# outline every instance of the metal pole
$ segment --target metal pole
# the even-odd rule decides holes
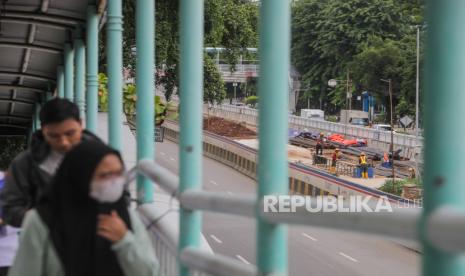
[[[237,83],[234,82],[233,84],[234,90],[234,104],[237,103],[236,93],[236,89]]]
[[[35,131],[41,129],[40,113],[41,105],[38,103],[36,103],[34,107],[35,114],[34,115],[34,125]]]
[[[136,5],[136,41],[137,57],[136,72],[137,98],[138,100],[136,104],[137,112],[137,160],[148,159],[153,160],[154,156],[154,106],[153,101],[155,89],[154,84],[154,76],[155,50],[154,46],[155,36],[155,5],[153,0],[137,0]],[[145,203],[153,202],[153,186],[150,180],[146,177],[138,176],[137,185],[138,203]]]
[[[287,154],[288,132],[288,95],[289,87],[288,82],[290,51],[290,1],[262,1],[260,9],[260,65],[261,71],[259,81],[259,144],[258,197],[259,201],[263,200],[263,196],[273,194],[288,194],[288,158]],[[287,227],[282,224],[268,223],[258,216],[257,223],[257,264],[260,275],[287,275],[288,266]]]
[[[351,85],[350,74],[348,70],[347,73],[347,97],[349,105],[349,108],[347,109],[351,110],[351,104],[352,96],[350,91],[351,87]]]
[[[63,65],[59,65],[57,69],[57,97],[62,98],[64,98],[65,93],[64,90],[64,70]]]
[[[418,140],[419,132],[419,65],[420,39],[420,25],[417,25],[417,47],[416,52],[417,56],[416,65],[416,112],[415,121],[416,119],[415,126],[415,132],[416,140]]]
[[[97,129],[98,103],[98,20],[97,7],[91,4],[87,9],[87,16],[86,39],[87,48],[86,52],[87,66],[87,75],[86,112],[86,129],[92,132],[96,133]]]
[[[64,47],[64,55],[65,53],[64,62],[64,94],[65,98],[71,101],[75,100],[74,99],[74,90],[73,92],[74,86],[74,51],[71,44],[70,43],[66,43]]]
[[[203,48],[204,0],[180,0],[180,7],[180,106],[180,127],[181,131],[180,136],[180,192],[201,189],[202,177],[202,119],[203,64]],[[201,228],[201,212],[192,210],[184,209],[181,205],[180,216],[180,225],[179,250],[181,251],[187,247],[199,247]],[[188,268],[180,264],[179,275],[185,276],[189,274]]]
[[[462,72],[465,72],[465,28],[465,18],[463,14],[465,7],[465,1],[454,0],[446,1],[430,0],[426,2],[428,29],[426,55],[425,96],[424,127],[426,135],[424,148],[425,154],[423,224],[419,226],[423,247],[423,275],[427,276],[440,275],[454,276],[465,275],[465,259],[463,253],[445,252],[436,247],[429,241],[425,222],[434,211],[446,205],[451,208],[465,210],[465,186],[463,182],[465,174],[461,160],[465,154],[465,147],[463,143],[463,136],[465,132],[465,125],[459,121],[465,117],[465,97]],[[447,134],[447,142],[443,141]]]
[[[390,114],[391,133],[391,145],[392,167],[393,186],[395,187],[395,178],[394,159],[394,134],[393,115],[393,110],[392,91],[392,81],[393,80],[389,79],[389,85],[390,105],[390,110],[391,116]]]
[[[108,2],[107,13],[108,20],[107,23],[107,53],[108,75],[109,107],[109,144],[114,148],[120,150],[121,148],[121,134],[123,110],[122,109],[122,84],[123,86],[122,75],[123,68],[122,59],[122,23],[122,0],[113,0]]]
[[[75,69],[76,73],[75,80],[75,103],[78,105],[81,117],[81,118],[85,116],[85,87],[86,83],[85,76],[85,48],[83,40],[81,36],[81,32],[80,31],[74,41],[75,57]]]

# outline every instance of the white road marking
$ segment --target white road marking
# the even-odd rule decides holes
[[[214,235],[210,235],[211,238],[215,241],[220,244],[224,243]]]
[[[302,233],[302,237],[303,236],[313,241],[317,241],[317,239],[305,233]]]
[[[216,186],[218,186],[218,183],[214,182],[216,181],[210,180],[210,183]]]
[[[230,191],[227,191],[228,195],[232,196],[234,194]]]
[[[236,255],[237,258],[244,263],[250,265],[250,263],[244,258],[240,255]]]
[[[164,156],[167,154],[164,152],[160,152],[161,155]]]
[[[339,252],[339,256],[340,255],[354,262],[358,262],[359,261],[354,258],[348,255],[343,253],[344,252]]]
[[[170,160],[174,162],[175,160],[175,158],[171,157],[170,156]]]

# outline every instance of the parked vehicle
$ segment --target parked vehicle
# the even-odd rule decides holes
[[[301,109],[300,111],[301,117],[314,119],[323,120],[324,120],[324,111],[319,109]]]
[[[376,124],[371,127],[374,129],[380,131],[389,131],[390,133],[391,129],[391,126],[386,124]]]
[[[368,126],[369,122],[369,116],[368,112],[366,112],[358,110],[341,110],[341,112],[340,123],[347,124],[362,126]]]

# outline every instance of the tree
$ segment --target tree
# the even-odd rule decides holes
[[[388,60],[387,63],[397,63],[410,70],[416,63],[410,58],[411,52],[415,46],[411,43],[412,33],[412,25],[417,24],[423,20],[424,1],[391,0],[303,0],[296,3],[293,7],[292,28],[293,32],[292,47],[292,61],[303,77],[304,85],[312,84],[310,91],[313,99],[328,101],[341,107],[345,101],[345,89],[342,85],[333,90],[327,90],[327,81],[332,78],[345,79],[348,71],[358,71],[352,75],[353,87],[358,93],[366,85],[374,86],[374,80],[382,78],[393,67],[381,69],[375,67],[375,72],[363,73],[372,69],[373,62],[367,61],[367,56],[386,56],[397,48],[395,55],[398,61]],[[411,81],[404,77],[407,71],[401,73],[397,70],[392,78],[397,78],[395,91],[400,91],[397,96],[410,95]],[[365,61],[370,67],[353,69],[357,65],[355,59]],[[378,41],[390,43],[389,47],[380,47]],[[379,92],[383,91],[378,87],[373,88]],[[383,61],[377,60],[378,66]]]
[[[254,95],[247,97],[246,100],[246,104],[252,106],[254,109],[255,107],[258,102],[258,97]]]
[[[219,104],[223,101],[226,96],[226,92],[223,80],[221,79],[221,75],[217,68],[215,64],[208,55],[205,55],[204,60],[204,92],[203,99],[205,103],[215,104]]]
[[[258,34],[257,30],[258,20],[258,6],[248,1],[226,0],[205,0],[205,32],[204,40],[206,46],[223,47],[227,49],[223,55],[229,64],[235,64],[240,54],[248,47],[258,47]],[[178,88],[179,77],[178,73],[179,55],[179,1],[167,0],[157,0],[155,9],[156,19],[156,26],[155,55],[157,72],[156,83],[164,87],[165,97],[168,101]],[[134,69],[136,61],[132,49],[135,45],[135,1],[124,1],[123,13],[124,17],[123,48],[123,58],[124,66]],[[106,35],[104,30],[101,34],[100,49],[100,71],[104,71],[106,67],[106,56],[105,45]]]

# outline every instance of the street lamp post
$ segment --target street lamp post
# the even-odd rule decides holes
[[[415,121],[416,119],[415,126],[415,135],[417,140],[418,140],[419,132],[419,63],[420,57],[419,59],[420,45],[420,25],[417,25],[417,47],[416,52],[417,56],[416,65],[416,110]]]
[[[237,82],[233,82],[234,92],[234,104],[238,103],[237,102],[236,96],[236,92]]]
[[[347,78],[344,80],[330,79],[328,82],[328,86],[333,88],[336,87],[338,82],[345,82],[346,86],[346,108],[347,110],[351,110],[351,98],[352,96],[350,90],[352,82],[352,81],[350,78],[349,72],[347,72]],[[346,117],[345,124],[347,124],[347,117],[349,116],[344,116]]]
[[[394,188],[395,186],[395,178],[394,159],[394,134],[393,115],[393,110],[392,91],[392,80],[390,79],[381,79],[381,81],[386,82],[389,84],[389,88],[390,106],[390,115],[391,135],[391,143],[390,147],[391,153],[391,159],[392,165],[391,163],[392,168],[393,186]]]

